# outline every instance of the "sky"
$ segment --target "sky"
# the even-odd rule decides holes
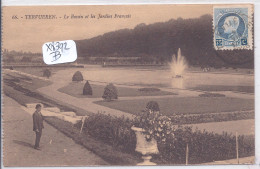
[[[66,40],[73,40],[88,39],[108,32],[126,28],[132,29],[137,25],[141,23],[150,24],[157,22],[163,22],[181,17],[185,19],[188,18],[196,18],[206,14],[212,14],[212,5],[98,5],[86,5],[84,6],[8,6],[3,7],[3,33],[2,35],[3,49],[22,51],[41,52],[43,44],[47,42]],[[25,19],[26,15],[56,15],[57,19]],[[79,16],[80,15],[84,17],[91,14],[97,16],[94,18],[72,19],[70,18],[72,14]],[[114,18],[114,14],[123,15],[131,15],[131,18]],[[104,18],[98,19],[98,14],[107,15],[112,15],[112,18]],[[64,15],[69,16],[69,19],[64,19]],[[13,16],[17,16],[19,19],[12,19]]]

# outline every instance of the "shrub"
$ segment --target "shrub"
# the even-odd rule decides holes
[[[83,88],[83,95],[92,95],[92,89],[88,81],[87,80]]]
[[[45,69],[44,71],[43,69],[43,77],[45,77],[49,78],[51,75],[51,71],[49,69]]]
[[[149,101],[146,106],[146,109],[153,111],[160,111],[158,103],[155,101]]]
[[[117,88],[111,83],[104,88],[104,92],[102,98],[106,100],[106,101],[110,101],[114,99],[117,99],[118,97]]]
[[[78,72],[75,72],[72,78],[72,81],[83,81],[83,76],[81,72],[80,71],[76,71]]]
[[[116,117],[108,115],[97,113],[99,114],[93,114],[89,116],[89,117],[85,119],[84,128],[83,128],[85,133],[86,132],[93,137],[102,141],[103,142],[108,144],[112,146],[125,152],[133,152],[135,151],[136,139],[134,131],[131,130],[132,125],[133,127],[133,122],[127,118],[123,117]],[[81,124],[76,124],[77,127],[81,126]]]
[[[147,109],[147,110],[143,112],[138,116],[134,119],[134,126],[137,127],[144,129],[144,131],[143,133],[147,141],[149,141],[153,139],[153,138],[159,143],[163,143],[167,142],[168,139],[172,140],[174,136],[175,127],[172,125],[170,117],[164,116],[158,111],[152,111]]]

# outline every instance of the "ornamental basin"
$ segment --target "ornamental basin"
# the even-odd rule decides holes
[[[133,127],[130,128],[135,132],[137,140],[136,147],[135,151],[139,152],[143,155],[145,155],[158,154],[159,152],[157,145],[157,141],[154,139],[150,140],[152,141],[147,141],[144,134],[143,135],[144,129],[136,127],[133,126]]]

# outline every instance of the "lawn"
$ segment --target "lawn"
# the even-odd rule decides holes
[[[254,99],[241,99],[237,98],[219,97],[182,97],[174,97],[172,98],[165,98],[153,99],[151,100],[157,101],[160,107],[160,111],[168,115],[184,113],[190,114],[191,113],[211,113],[224,112],[244,110],[254,110]],[[146,106],[146,105],[151,99],[140,99],[136,100],[120,100],[108,102],[104,101],[98,101],[93,103],[105,106],[111,108],[116,109],[127,112],[133,114],[137,114],[143,110]]]
[[[41,77],[43,77],[43,72],[45,69],[49,69],[50,70],[52,74],[56,74],[54,73],[60,70],[62,70],[65,68],[63,67],[18,67],[16,68],[15,66],[14,70],[20,71],[25,73],[30,74]]]
[[[233,86],[217,85],[199,85],[199,86],[191,88],[192,89],[196,90],[209,91],[228,91],[239,92],[250,93],[254,93],[254,86]]]
[[[103,94],[105,86],[101,85],[91,84],[91,81],[90,84],[92,88],[93,94],[92,96],[82,95],[83,91],[84,83],[80,82],[72,82],[66,86],[59,89],[57,90],[59,91],[70,95],[79,98],[89,97],[92,98],[101,98]],[[140,96],[149,96],[168,95],[176,95],[175,93],[163,91],[140,91],[136,88],[118,87],[117,85],[118,95],[119,97],[123,97]]]

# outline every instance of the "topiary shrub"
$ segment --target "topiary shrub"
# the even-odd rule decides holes
[[[116,87],[111,83],[104,88],[104,92],[102,98],[107,101],[111,101],[111,100],[119,98],[118,97],[118,95]]]
[[[83,88],[83,95],[92,95],[92,89],[88,81],[87,80]]]
[[[51,71],[49,69],[45,69],[44,71],[43,69],[43,77],[45,77],[49,78],[51,75]]]
[[[83,81],[83,76],[81,72],[80,71],[76,71],[78,72],[75,72],[72,78],[72,81]]]
[[[146,109],[150,110],[154,112],[160,111],[158,103],[155,101],[149,101],[146,106]]]

